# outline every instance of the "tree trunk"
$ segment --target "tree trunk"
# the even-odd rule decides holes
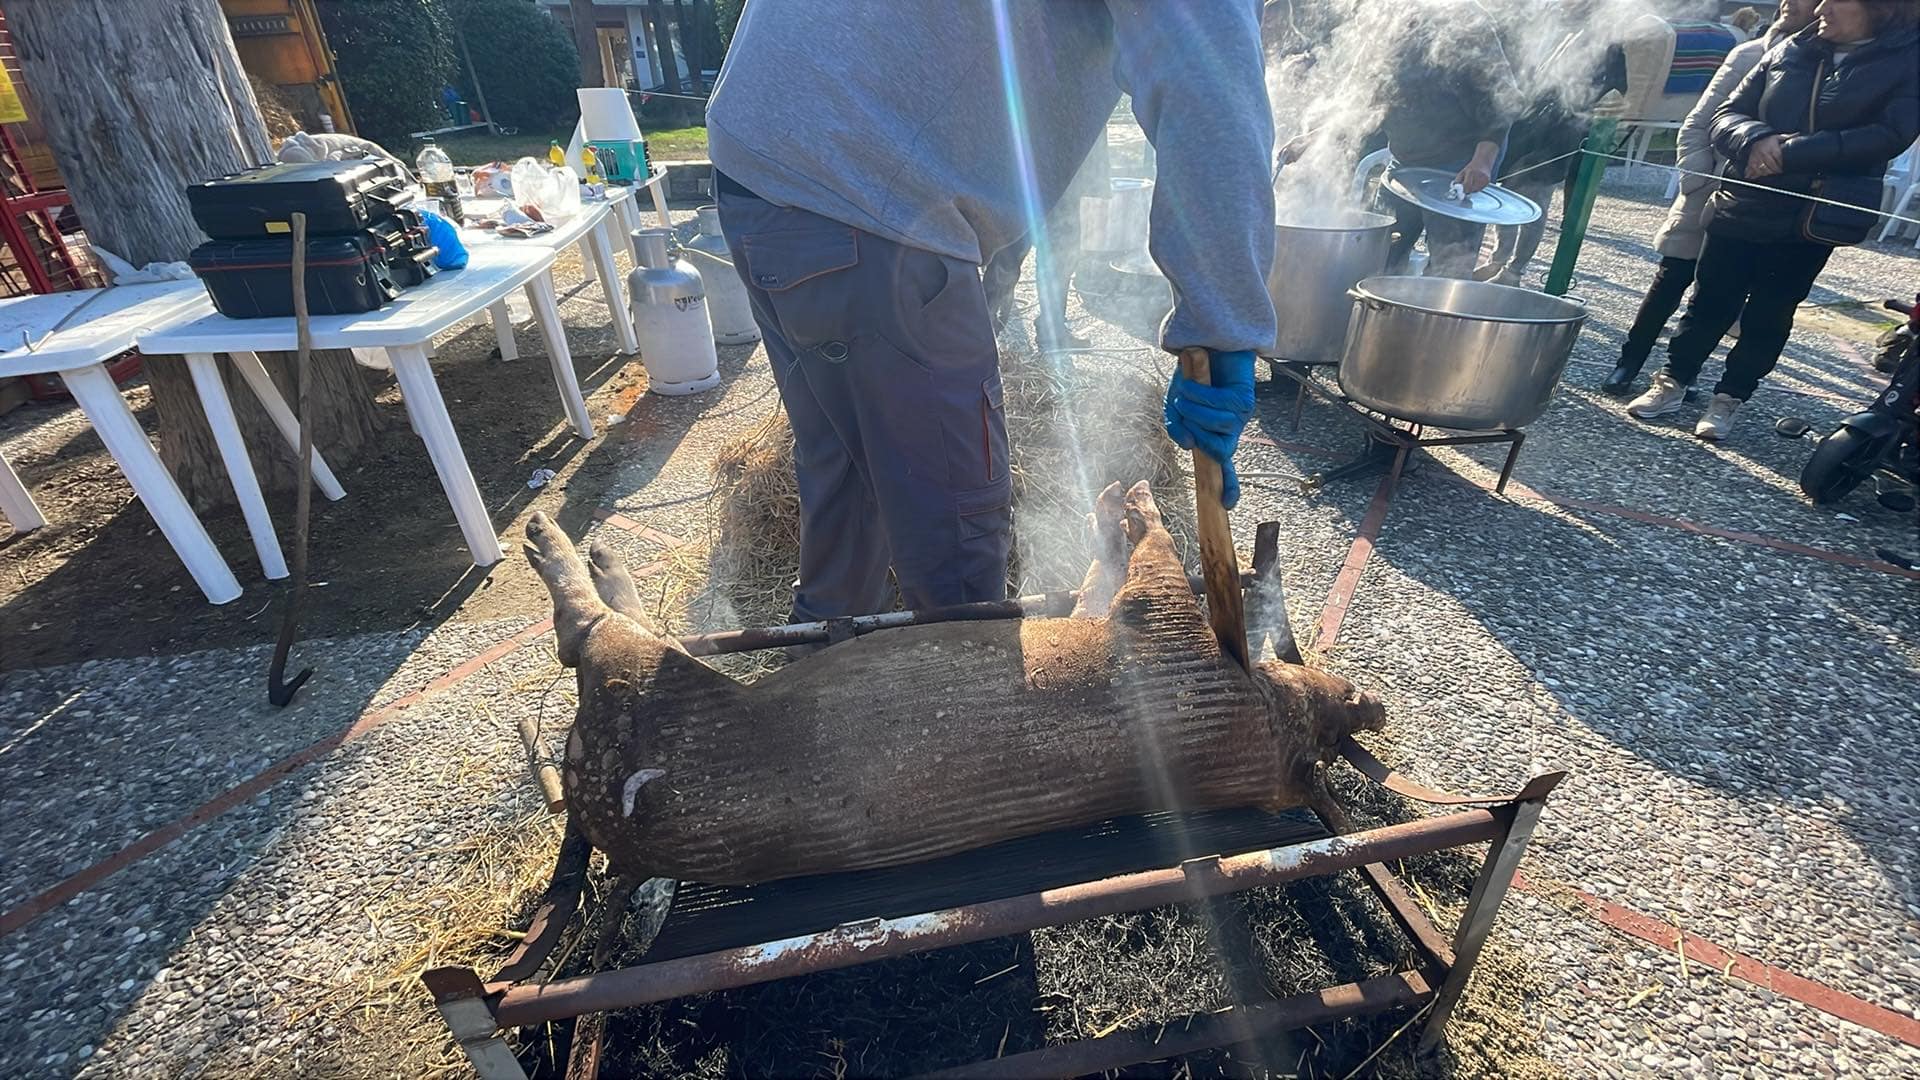
[[[205,238],[191,218],[185,186],[272,160],[267,133],[217,0],[7,0],[7,22],[40,119],[90,242],[121,255],[137,266],[153,261],[181,261]],[[175,358],[151,358],[146,366],[160,427],[160,453],[193,503],[202,507],[233,501],[231,489],[184,364]],[[313,354],[315,443],[336,467],[349,461],[380,424],[370,393],[349,353],[335,350]],[[263,486],[290,490],[295,478],[294,457],[244,384],[230,378],[232,399]],[[266,354],[261,357],[296,407],[290,354]]]
[[[593,0],[568,0],[573,39],[579,56],[580,72],[580,87],[602,87],[606,85],[604,70],[600,55]]]
[[[647,7],[648,21],[660,61],[662,73],[662,90],[671,93],[681,93],[683,88],[672,44],[672,36],[668,30],[665,12],[659,0],[649,0]]]
[[[698,0],[677,0],[678,19],[685,57],[688,65],[687,93],[700,94],[704,88],[702,72],[706,65],[703,47],[703,31],[700,25],[701,6]]]

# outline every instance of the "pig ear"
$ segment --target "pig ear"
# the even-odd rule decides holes
[[[530,563],[546,584],[554,604],[554,618],[558,659],[568,667],[576,666],[588,631],[609,611],[594,590],[585,566],[564,533],[542,512],[535,512],[526,526],[527,543],[524,549]]]

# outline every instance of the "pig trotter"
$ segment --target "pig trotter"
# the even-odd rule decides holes
[[[1130,541],[1136,545],[1146,538],[1152,531],[1164,529],[1163,520],[1147,481],[1140,481],[1127,491],[1124,498],[1125,523]]]
[[[542,512],[535,512],[526,526],[527,543],[524,549],[530,563],[546,584],[554,604],[554,618],[558,659],[567,667],[576,667],[579,662],[581,649],[591,628],[608,613],[608,608],[596,593],[585,565],[564,533]]]
[[[633,620],[651,632],[653,628],[644,611],[644,606],[623,560],[603,543],[595,542],[590,547],[590,567],[593,584],[602,600],[609,608]]]
[[[1102,491],[1087,519],[1093,542],[1094,558],[1083,581],[1080,598],[1071,614],[1073,618],[1099,618],[1107,615],[1113,596],[1124,583],[1133,542],[1128,531],[1122,486],[1116,481]]]

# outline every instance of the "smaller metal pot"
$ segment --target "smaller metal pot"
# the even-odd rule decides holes
[[[1353,211],[1327,214],[1318,221],[1276,222],[1274,259],[1267,283],[1277,318],[1276,341],[1267,355],[1292,362],[1331,364],[1339,362],[1352,308],[1349,290],[1359,281],[1385,270],[1391,244],[1393,219],[1383,214]]]
[[[1338,374],[1341,390],[1353,401],[1391,417],[1437,427],[1474,431],[1512,430],[1525,426],[1546,411],[1587,315],[1584,301],[1489,283],[1437,278],[1381,276],[1363,279],[1349,293],[1355,302]]]

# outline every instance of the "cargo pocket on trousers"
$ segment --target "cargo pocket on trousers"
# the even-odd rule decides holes
[[[990,537],[1006,538],[1010,534],[1012,489],[1001,380],[997,374],[981,382],[979,405],[979,456],[971,462],[973,479],[985,481],[980,486],[956,491],[954,497],[959,520],[959,535],[963,545],[979,544]],[[952,479],[956,484],[966,482],[965,473]]]
[[[990,484],[1006,480],[1010,472],[1009,452],[1005,421],[1002,384],[997,374],[983,381],[980,407],[982,452],[985,463],[985,480]]]
[[[854,310],[843,275],[859,264],[859,252],[855,229],[831,223],[746,235],[741,242],[745,278],[756,288],[764,290],[779,319],[782,334],[796,351],[826,350],[829,359],[845,360],[847,354],[846,343],[855,335]]]
[[[977,548],[990,543],[1005,544],[1011,530],[1011,483],[1003,477],[1002,482],[975,489],[955,493],[959,541],[962,549]]]

